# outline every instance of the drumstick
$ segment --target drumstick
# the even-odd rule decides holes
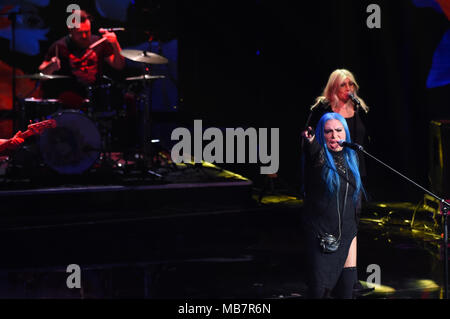
[[[104,37],[95,42],[89,46],[85,53],[80,59],[81,60],[82,60],[86,59],[89,55],[93,53],[93,48],[107,39],[108,38]]]
[[[58,58],[58,45],[56,45],[55,48],[55,57]]]
[[[96,46],[103,42],[104,41],[108,39],[106,37],[102,37],[102,38],[98,40],[89,46],[87,50],[86,49],[86,53],[82,56],[80,60],[82,60],[88,57],[93,51],[92,49]]]
[[[108,39],[106,37],[102,37],[102,38],[90,45],[89,48],[90,49],[94,48],[96,46],[106,40]]]

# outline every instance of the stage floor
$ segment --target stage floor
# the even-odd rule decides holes
[[[0,298],[101,298],[198,299],[304,299],[306,291],[299,220],[303,204],[302,200],[290,195],[266,195],[259,200],[259,190],[253,189],[252,204],[236,204],[220,207],[212,203],[200,205],[171,205],[157,209],[159,215],[147,210],[128,210],[102,211],[95,217],[87,218],[83,212],[53,223],[54,217],[45,219],[37,218],[31,223],[29,216],[22,218],[22,223],[2,228],[2,261],[0,269]],[[428,219],[433,212],[431,208],[413,203],[369,203],[365,206],[358,236],[358,278],[365,287],[370,273],[367,266],[375,264],[381,268],[381,284],[373,291],[357,297],[361,299],[407,299],[412,298],[435,299],[442,297],[442,259],[439,253],[440,234],[437,230],[425,229],[421,221],[409,228],[399,224],[414,214],[415,221]],[[67,274],[66,269],[69,264],[80,265],[82,289],[68,289],[66,285]]]
[[[43,179],[40,170],[30,178],[10,179],[6,171],[0,172],[0,197],[3,209],[0,215],[0,233],[2,256],[0,260],[0,298],[143,298],[158,299],[197,298],[304,299],[306,291],[300,220],[304,202],[290,191],[273,188],[274,180],[266,180],[265,189],[243,176],[205,162],[197,165],[181,164],[144,169],[134,165],[128,171],[116,165],[113,171],[98,167],[86,174],[71,176],[50,175]],[[369,293],[357,296],[361,299],[380,298],[438,298],[442,296],[442,246],[439,213],[434,202],[428,198],[421,198],[416,202],[368,202],[364,204],[358,237],[358,277],[365,287],[373,265],[380,266],[382,283]],[[66,267],[72,264],[80,265],[82,289],[68,289]],[[31,176],[21,172],[23,177]]]

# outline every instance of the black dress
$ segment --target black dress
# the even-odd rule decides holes
[[[355,180],[351,172],[346,166],[344,158],[344,152],[331,152],[340,177],[340,185],[339,196],[328,194],[325,182],[322,177],[322,169],[326,163],[324,152],[323,148],[314,140],[312,144],[306,143],[306,193],[304,209],[302,219],[306,244],[307,279],[309,287],[318,287],[332,290],[338,280],[348,255],[350,245],[357,232],[356,212],[360,203],[359,199],[355,205],[353,198],[355,188]],[[328,233],[339,238],[339,221],[341,221],[341,243],[337,251],[333,253],[323,253],[319,244],[318,235]],[[338,202],[340,215],[338,216]]]

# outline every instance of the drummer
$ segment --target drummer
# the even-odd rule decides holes
[[[50,47],[43,61],[39,67],[39,71],[45,74],[55,74],[71,76],[72,79],[56,80],[45,83],[47,86],[44,90],[45,97],[50,98],[56,98],[69,97],[71,103],[78,103],[76,96],[86,98],[88,94],[87,88],[96,85],[101,80],[103,73],[104,62],[108,63],[111,67],[117,70],[123,69],[126,65],[125,58],[120,54],[121,48],[115,33],[102,29],[98,30],[103,36],[92,35],[91,30],[91,24],[92,18],[87,12],[81,10],[73,12],[80,15],[80,19],[79,28],[69,26],[67,35],[53,43]],[[68,91],[76,94],[67,94]],[[98,41],[104,38],[104,41]]]

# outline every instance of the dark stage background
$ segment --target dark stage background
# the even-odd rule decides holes
[[[176,112],[154,112],[155,122],[165,122],[175,126],[191,126],[193,119],[203,119],[203,127],[280,127],[280,162],[279,177],[294,193],[299,190],[300,137],[309,109],[326,84],[329,74],[337,68],[346,68],[353,72],[360,86],[359,94],[371,108],[369,114],[369,129],[372,143],[365,148],[371,153],[421,184],[429,188],[429,124],[431,119],[450,119],[449,84],[427,89],[427,78],[431,68],[434,53],[449,27],[448,16],[430,7],[419,7],[409,0],[394,1],[334,0],[301,2],[267,1],[136,1],[128,8],[128,21],[120,22],[101,17],[96,9],[94,1],[76,1],[80,6],[96,17],[95,29],[101,26],[125,26],[127,31],[117,35],[122,47],[137,45],[151,36],[163,43],[174,39],[178,41],[178,106]],[[14,54],[7,50],[2,50],[0,58],[10,65],[14,58],[18,67],[26,73],[35,73],[48,47],[52,42],[65,34],[66,7],[71,1],[52,1],[47,6],[37,8],[45,27],[49,28],[46,41],[40,41],[40,51],[38,55]],[[418,200],[423,196],[422,192],[372,161],[368,160],[369,192],[374,200]],[[224,166],[253,179],[257,183],[263,183],[263,178],[259,173],[259,165],[228,164]],[[369,29],[366,24],[367,5],[377,3],[381,9],[381,29]],[[111,74],[118,81],[132,74],[133,70],[128,69],[122,74]],[[1,48],[8,48],[9,40],[0,39]]]
[[[280,127],[280,177],[292,185],[298,183],[300,133],[305,123],[309,107],[325,86],[330,73],[336,68],[347,68],[354,73],[360,86],[360,95],[371,108],[369,115],[371,142],[367,150],[423,185],[428,185],[429,123],[431,119],[449,118],[449,85],[428,90],[426,83],[434,52],[449,26],[446,16],[428,8],[416,8],[411,1],[375,1],[381,8],[381,29],[368,29],[366,7],[374,1],[350,1],[313,1],[295,7],[283,2],[257,1],[233,6],[229,3],[221,5],[199,5],[194,9],[191,3],[182,5],[180,12],[191,12],[181,17],[181,48],[180,61],[186,108],[204,118],[232,125],[248,124],[263,127]],[[368,160],[370,192],[379,201],[381,195],[393,199],[410,199],[420,197],[421,192],[377,164]]]

